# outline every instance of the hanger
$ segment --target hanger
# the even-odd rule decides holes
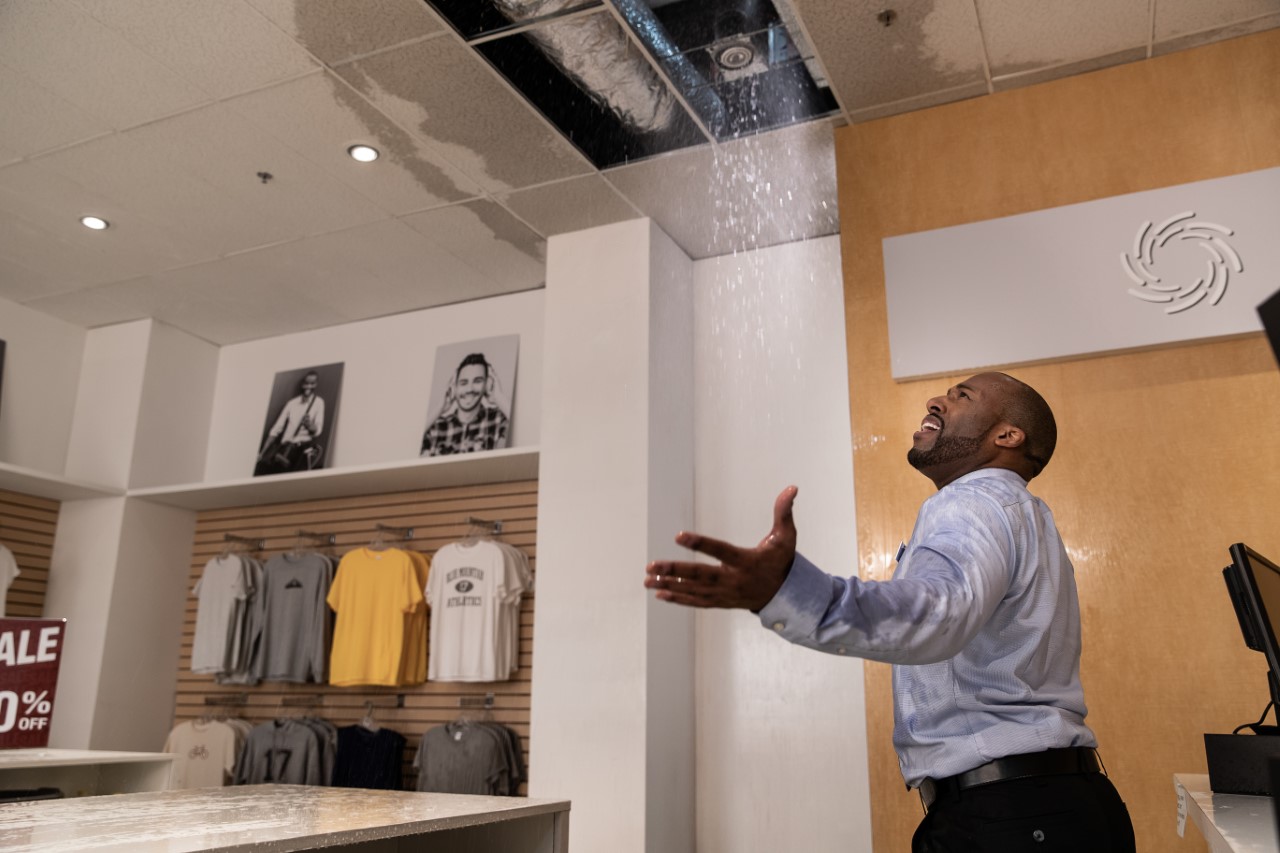
[[[496,536],[501,534],[503,524],[501,520],[492,521],[471,516],[467,518],[468,527],[463,539],[463,544],[471,545],[482,540],[489,540]]]
[[[372,701],[366,701],[364,705],[364,715],[358,724],[363,728],[371,732],[375,733],[379,731],[380,727],[374,719],[374,705]]]
[[[388,525],[379,522],[375,524],[376,532],[369,546],[371,550],[382,551],[393,547],[393,542],[413,540],[414,534],[414,527],[400,527]],[[389,533],[395,533],[399,534],[397,538],[393,540],[386,535]]]

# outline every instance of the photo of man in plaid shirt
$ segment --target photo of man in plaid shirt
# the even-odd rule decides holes
[[[450,383],[442,410],[425,432],[421,449],[420,456],[438,456],[505,448],[508,441],[508,417],[492,399],[490,392],[492,378],[490,365],[482,353],[471,353],[463,359]]]

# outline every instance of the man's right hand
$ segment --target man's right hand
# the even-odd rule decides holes
[[[785,580],[795,556],[797,536],[792,510],[798,489],[789,485],[775,500],[772,530],[753,548],[745,548],[690,532],[682,532],[674,539],[678,544],[718,560],[719,564],[683,561],[655,561],[646,568],[645,588],[656,590],[657,599],[683,605],[704,608],[739,608],[758,611],[770,602]]]

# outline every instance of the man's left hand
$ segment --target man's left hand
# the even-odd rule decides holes
[[[657,599],[683,605],[704,608],[738,608],[759,611],[774,597],[786,578],[795,557],[797,534],[791,510],[798,490],[790,485],[775,500],[773,528],[755,548],[742,548],[723,541],[689,532],[681,532],[675,540],[678,544],[718,560],[720,564],[680,561],[655,561],[647,566],[644,586],[655,591]]]

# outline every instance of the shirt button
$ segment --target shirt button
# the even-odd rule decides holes
[[[785,626],[784,622],[778,621],[773,623],[772,627],[775,632],[780,632],[784,630]]]

